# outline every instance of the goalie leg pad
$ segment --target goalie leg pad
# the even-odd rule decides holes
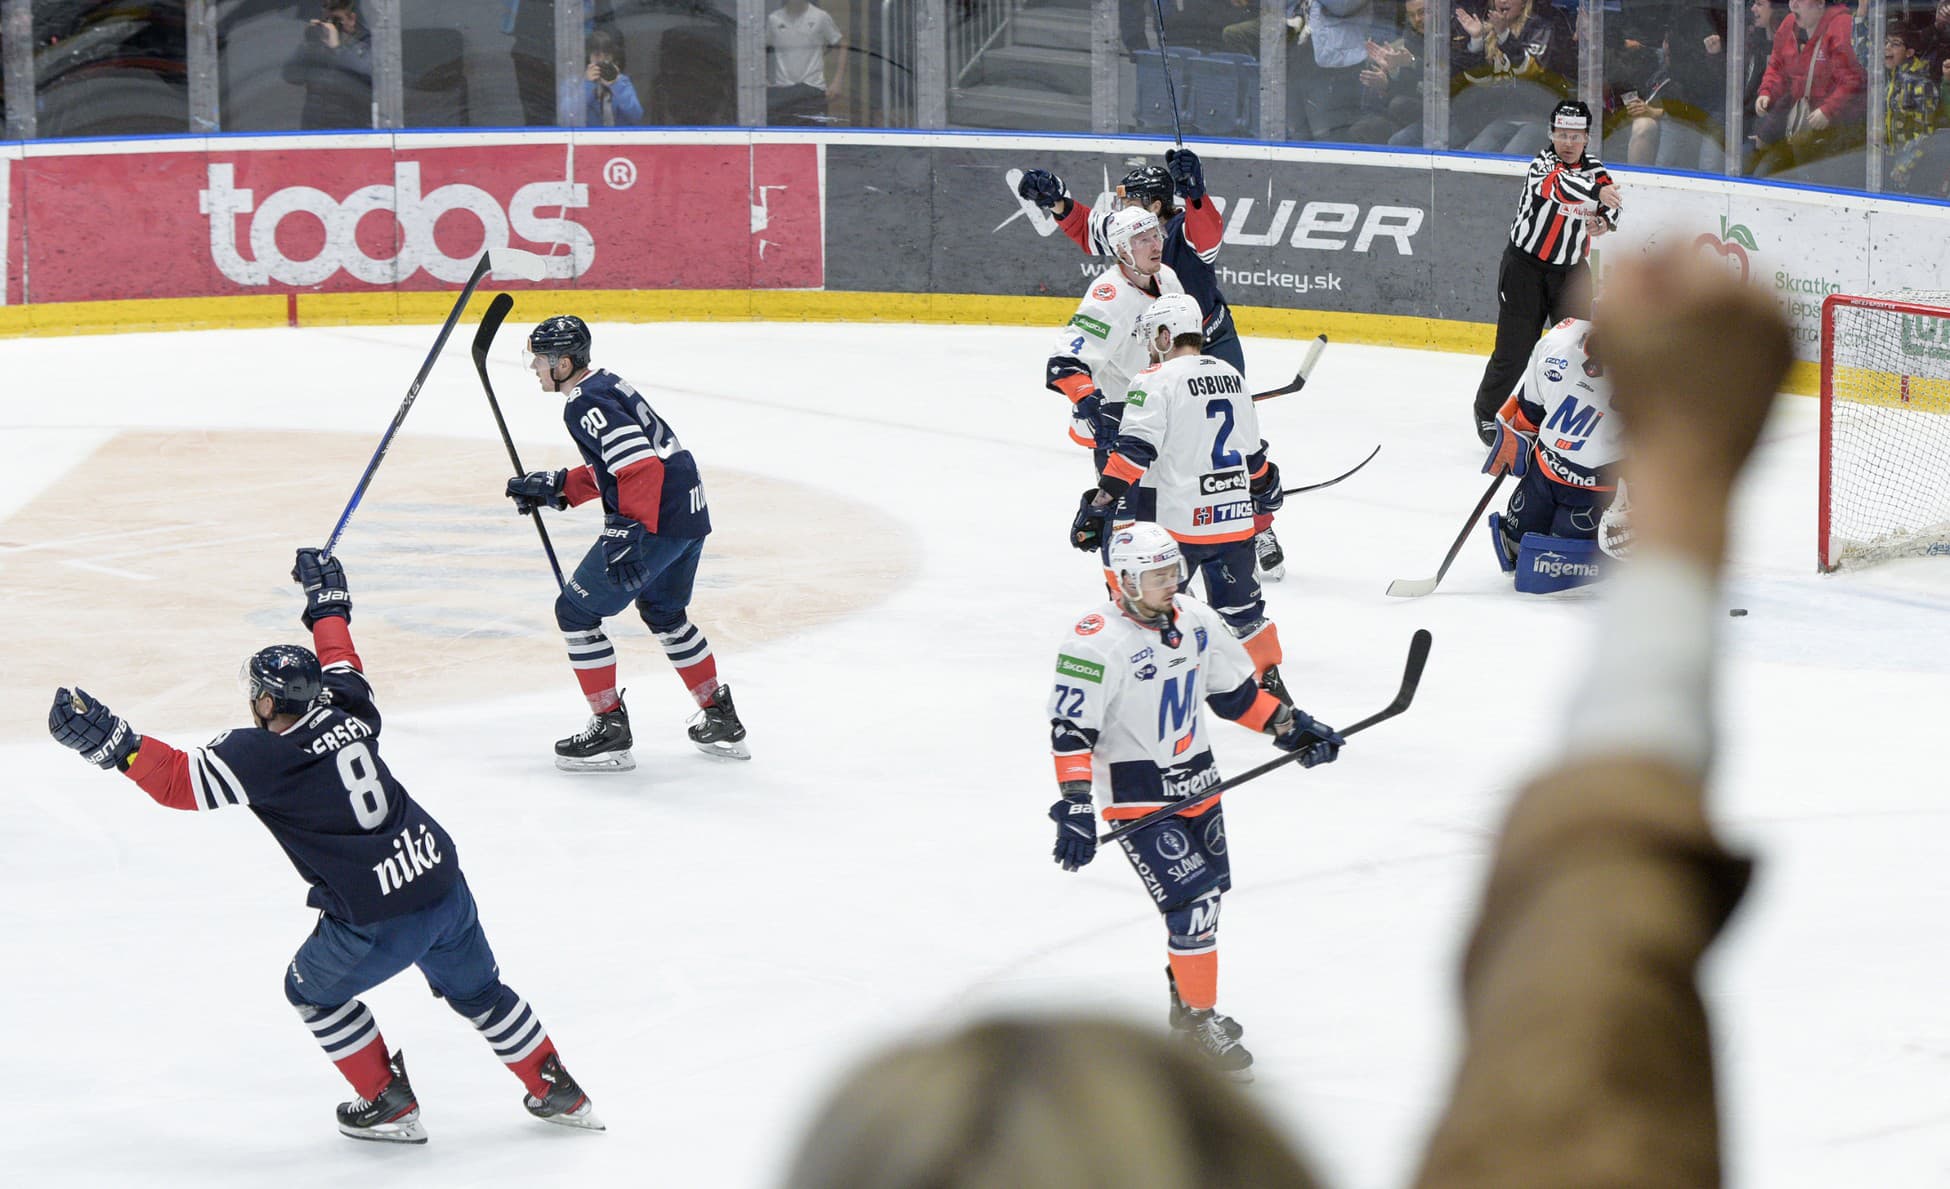
[[[1526,533],[1522,539],[1517,560],[1515,586],[1518,592],[1537,594],[1553,593],[1589,584],[1601,576],[1602,556],[1594,539],[1552,536],[1538,533]]]
[[[1520,543],[1510,534],[1508,522],[1501,513],[1491,513],[1487,519],[1487,525],[1500,569],[1507,574],[1516,569],[1518,551]]]

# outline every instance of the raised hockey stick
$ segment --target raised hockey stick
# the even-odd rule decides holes
[[[1284,489],[1281,493],[1283,497],[1295,495],[1332,486],[1350,477],[1366,466],[1378,453],[1381,447],[1379,443],[1370,454],[1354,467],[1338,476],[1325,481]]]
[[[1437,588],[1500,486],[1508,472],[1498,474],[1480,498],[1433,577],[1420,580],[1399,579],[1392,581],[1386,591],[1388,596],[1409,598],[1427,596]]]
[[[1168,805],[1144,816],[1125,823],[1103,834],[1098,840],[1100,844],[1107,844],[1148,826],[1196,807],[1286,764],[1297,761],[1305,753],[1305,748],[1283,755],[1224,781],[1203,793]],[[1406,711],[1413,701],[1432,645],[1432,635],[1427,629],[1417,629],[1412,636],[1401,684],[1393,700],[1381,710],[1341,730],[1340,734],[1345,739]]]
[[[1306,384],[1310,373],[1328,342],[1326,334],[1320,334],[1310,345],[1294,380],[1288,385],[1264,392],[1253,394],[1252,401],[1259,401],[1301,390]]]
[[[389,427],[385,432],[321,553],[325,558],[331,555],[408,413],[468,302],[481,282],[491,273],[533,281],[545,279],[546,271],[544,258],[534,253],[512,248],[493,248],[484,251],[448,316]]]
[[[1176,146],[1181,149],[1185,146],[1173,81],[1169,67],[1170,57],[1165,35],[1163,0],[1154,0],[1154,12],[1156,17],[1160,54],[1160,67],[1164,74],[1173,118],[1174,134]]]
[[[493,298],[474,336],[472,347],[472,356],[481,384],[517,477],[526,473],[500,409],[488,375],[487,358],[492,342],[514,303],[514,299],[506,293],[500,293]],[[538,509],[531,516],[559,588],[564,585],[563,574]]]

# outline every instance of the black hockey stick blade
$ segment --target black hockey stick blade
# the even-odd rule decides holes
[[[1388,596],[1409,598],[1420,597],[1430,594],[1437,588],[1506,476],[1505,472],[1498,474],[1479,500],[1433,577],[1419,580],[1399,579],[1392,581],[1386,591]]]
[[[1125,823],[1103,834],[1098,840],[1100,844],[1107,844],[1143,828],[1206,803],[1226,792],[1300,758],[1305,749],[1285,754],[1229,779],[1199,795],[1172,803],[1144,816]],[[1400,686],[1393,700],[1383,709],[1339,731],[1344,739],[1403,713],[1410,707],[1417,692],[1432,644],[1432,634],[1426,629],[1417,629],[1413,634]]]
[[[1299,391],[1305,386],[1312,370],[1328,342],[1327,337],[1323,332],[1311,343],[1294,380],[1285,386],[1264,392],[1252,394],[1251,400],[1258,401]]]
[[[1365,467],[1378,453],[1381,447],[1379,443],[1369,455],[1354,467],[1334,478],[1324,481],[1282,490],[1282,497],[1291,496],[1332,486],[1350,477]]]
[[[496,294],[485,313],[472,343],[472,356],[481,384],[505,445],[516,477],[526,473],[495,397],[487,367],[487,359],[492,342],[514,304],[514,299],[506,292]],[[563,586],[563,574],[541,517],[538,511],[532,517],[546,555],[559,587]]]

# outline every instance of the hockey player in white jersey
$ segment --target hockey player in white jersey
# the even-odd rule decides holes
[[[1181,544],[1190,568],[1203,577],[1205,598],[1244,646],[1267,690],[1289,702],[1277,667],[1283,656],[1276,626],[1265,616],[1265,602],[1255,568],[1255,517],[1273,513],[1282,503],[1279,470],[1268,458],[1251,396],[1240,373],[1222,359],[1203,354],[1202,314],[1195,300],[1185,294],[1159,296],[1139,317],[1138,334],[1154,363],[1130,382],[1116,436],[1102,463],[1097,486],[1083,494],[1071,538],[1080,551],[1100,548],[1108,524],[1147,520],[1161,525]]]
[[[1060,645],[1049,711],[1056,776],[1062,795],[1048,811],[1058,830],[1054,858],[1066,870],[1077,870],[1095,857],[1098,807],[1107,821],[1131,820],[1209,789],[1220,781],[1205,732],[1201,701],[1219,715],[1268,734],[1282,750],[1302,752],[1303,767],[1333,761],[1344,741],[1338,732],[1266,693],[1255,681],[1253,663],[1211,608],[1179,590],[1188,577],[1179,541],[1155,523],[1139,522],[1114,529],[1108,551],[1116,595],[1079,619]],[[1119,842],[1167,925],[1169,1022],[1229,1075],[1249,1080],[1252,1056],[1239,1042],[1243,1029],[1217,1010],[1217,928],[1221,894],[1231,887],[1222,809],[1217,798],[1122,838]]]
[[[1518,385],[1497,414],[1497,432],[1482,471],[1487,474],[1509,473],[1520,480],[1504,513],[1488,517],[1498,560],[1505,572],[1515,572],[1519,591],[1545,593],[1588,583],[1598,575],[1600,556],[1595,538],[1615,488],[1623,444],[1611,406],[1612,388],[1603,368],[1591,322],[1571,317],[1558,323],[1536,344]]]
[[[1129,207],[1110,217],[1105,238],[1118,262],[1092,279],[1076,312],[1062,330],[1046,366],[1046,386],[1068,398],[1072,411],[1071,439],[1095,450],[1099,469],[1115,433],[1126,389],[1131,377],[1150,362],[1137,331],[1137,319],[1158,295],[1185,292],[1173,269],[1163,263],[1164,239],[1155,214]]]

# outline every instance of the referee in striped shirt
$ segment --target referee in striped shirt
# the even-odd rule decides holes
[[[1615,228],[1620,207],[1619,190],[1601,162],[1585,154],[1592,122],[1588,106],[1575,100],[1558,103],[1551,115],[1551,146],[1540,151],[1527,168],[1524,189],[1498,272],[1499,309],[1495,346],[1474,401],[1474,421],[1485,446],[1494,442],[1497,411],[1512,392],[1539,337],[1546,328],[1567,317],[1589,317],[1590,280],[1587,259],[1591,240]]]

